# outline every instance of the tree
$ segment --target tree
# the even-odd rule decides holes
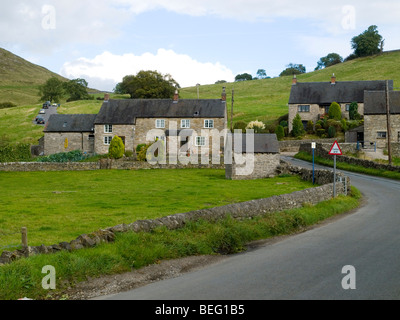
[[[329,119],[340,120],[341,120],[342,116],[341,113],[341,109],[339,104],[333,101],[329,108],[329,112],[328,113]]]
[[[284,127],[283,127],[280,125],[279,124],[276,128],[276,131],[275,131],[278,141],[281,141],[285,136]]]
[[[65,93],[70,97],[66,100],[69,101],[86,100],[90,98],[90,96],[87,91],[88,84],[86,80],[85,79],[77,78],[79,79],[74,79],[64,83],[63,86]]]
[[[283,70],[279,76],[286,76],[298,74],[306,73],[306,67],[301,64],[296,64],[290,63],[285,70]]]
[[[117,136],[114,136],[110,144],[109,149],[109,157],[115,159],[119,159],[123,157],[125,151],[125,147],[121,138]]]
[[[333,65],[338,64],[343,62],[343,59],[339,54],[335,53],[331,53],[326,56],[321,58],[320,59],[316,68],[314,69],[317,70],[318,70],[329,67]]]
[[[267,78],[267,75],[265,70],[263,69],[258,69],[257,73],[257,77],[260,79],[264,79]]]
[[[292,123],[293,127],[292,133],[294,137],[301,137],[305,132],[303,124],[301,118],[299,114],[296,114],[295,118],[294,118]]]
[[[358,57],[362,57],[377,54],[383,50],[383,45],[382,36],[378,33],[377,26],[373,25],[369,27],[369,28],[359,35],[352,38],[351,43],[352,49],[354,49],[354,55]]]
[[[350,104],[349,109],[349,116],[350,120],[359,120],[360,116],[358,112],[358,106],[357,102],[354,102]]]
[[[239,74],[235,77],[235,81],[242,81],[253,80],[252,76],[251,75],[247,73],[242,73],[244,74]]]
[[[39,95],[41,100],[43,101],[47,101],[54,102],[58,103],[62,97],[64,93],[63,88],[63,82],[59,79],[55,77],[53,77],[49,79],[43,85],[39,86]]]
[[[129,94],[132,99],[165,99],[172,98],[177,88],[180,88],[179,84],[169,74],[163,75],[156,71],[143,71],[143,70],[134,75],[128,75],[124,77],[122,82],[117,84],[116,88],[114,90],[115,93],[125,94]]]

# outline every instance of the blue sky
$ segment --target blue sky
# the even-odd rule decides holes
[[[290,63],[304,64],[308,72],[314,70],[320,57],[335,51],[345,58],[352,52],[350,42],[352,37],[358,35],[372,25],[377,25],[379,32],[385,39],[385,50],[400,49],[400,0],[379,1],[341,0],[332,1],[312,0],[295,1],[291,0],[272,1],[268,0],[205,0],[201,1],[155,0],[68,0],[16,0],[2,5],[0,16],[0,46],[32,62],[36,63],[71,79],[80,77],[87,79],[90,87],[111,91],[124,75],[135,74],[141,70],[156,70],[164,74],[169,73],[182,87],[213,83],[218,80],[233,81],[236,74],[246,72],[255,76],[258,69],[265,69],[268,76],[275,77]]]

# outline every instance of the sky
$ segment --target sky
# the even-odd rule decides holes
[[[255,77],[259,69],[264,69],[269,77],[277,77],[290,63],[303,64],[309,73],[314,70],[320,58],[334,52],[345,58],[352,53],[351,39],[375,24],[384,39],[384,51],[400,49],[400,0],[337,0],[333,1],[315,0],[228,0],[82,0],[1,0],[0,21],[0,46],[29,61],[42,66],[69,79],[84,78],[92,88],[111,92],[117,83],[122,81],[124,76],[137,74],[141,70],[155,70],[163,74],[169,74],[183,87],[212,84],[219,80],[233,82],[236,75],[247,72]]]

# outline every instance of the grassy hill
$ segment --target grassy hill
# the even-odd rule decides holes
[[[0,82],[0,102],[9,101],[16,103],[21,107],[0,110],[0,139],[12,143],[17,142],[36,143],[42,135],[42,128],[32,124],[32,120],[37,114],[41,105],[37,101],[37,86],[44,82],[51,76],[56,75],[42,67],[30,63],[0,48],[0,68],[2,75]],[[222,90],[222,86],[226,86],[228,111],[230,115],[232,89],[234,89],[234,121],[243,120],[247,122],[254,120],[261,120],[267,124],[288,113],[288,102],[291,88],[292,76],[278,78],[209,85],[203,85],[199,87],[200,98],[220,98]],[[299,82],[309,82],[330,81],[331,76],[334,72],[338,81],[367,80],[394,80],[394,87],[400,87],[400,51],[394,51],[371,57],[361,58],[343,63],[321,70],[297,76]],[[101,101],[93,100],[89,101],[79,101],[68,103],[62,103],[59,113],[65,114],[70,113],[97,113],[101,106]],[[189,87],[180,89],[180,95],[181,99],[190,98],[197,98],[197,87]],[[111,98],[121,98],[121,96],[111,95]]]
[[[4,49],[0,48],[0,71],[1,75],[0,80],[0,102],[11,102],[19,106],[26,105],[38,102],[38,86],[46,82],[51,77],[56,77],[62,80],[68,80],[55,73],[50,71],[47,69],[32,63]]]

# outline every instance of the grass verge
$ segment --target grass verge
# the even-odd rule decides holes
[[[166,259],[172,259],[194,255],[227,254],[235,253],[245,250],[246,244],[252,241],[299,232],[330,217],[344,213],[356,208],[360,205],[361,193],[353,187],[350,196],[343,196],[312,206],[307,205],[301,208],[289,210],[245,220],[238,221],[229,217],[216,223],[211,223],[203,220],[189,223],[183,228],[172,231],[162,227],[148,233],[135,233],[131,232],[118,234],[114,243],[100,245],[95,248],[47,255],[41,255],[17,261],[11,264],[0,267],[0,300],[13,300],[24,297],[28,297],[32,299],[57,299],[63,295],[63,290],[76,283],[85,280],[89,277],[95,277],[126,272]],[[42,279],[46,276],[42,272],[42,267],[52,265],[56,269],[57,286],[56,290],[49,291],[42,288]]]
[[[380,169],[369,168],[352,164],[347,163],[345,162],[341,162],[339,157],[336,162],[336,167],[343,170],[375,176],[387,178],[400,180],[400,172],[397,172]],[[333,160],[326,159],[318,156],[314,158],[315,163],[331,167],[333,167],[334,164]],[[298,152],[294,157],[301,160],[312,162],[312,155],[305,152]]]

